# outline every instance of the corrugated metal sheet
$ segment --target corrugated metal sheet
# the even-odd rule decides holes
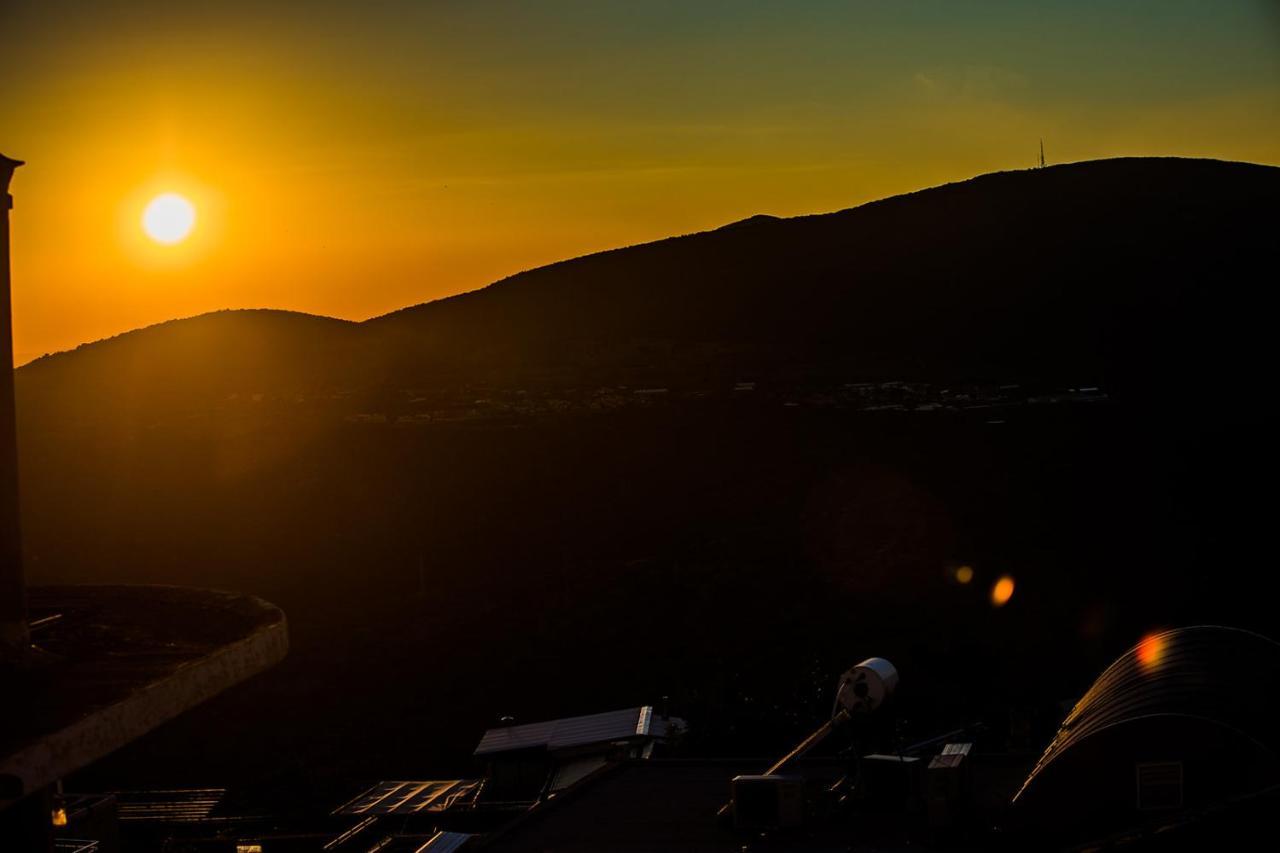
[[[1196,626],[1150,635],[1115,661],[1095,682],[1075,706],[1013,800],[1021,799],[1049,767],[1081,742],[1118,725],[1147,718],[1178,717],[1200,719],[1232,730],[1252,740],[1262,749],[1280,752],[1280,733],[1274,715],[1274,697],[1280,694],[1280,646],[1270,639],[1248,631],[1218,626]]]
[[[629,739],[639,736],[666,736],[665,721],[654,717],[652,705],[614,711],[487,730],[473,754],[482,755],[525,749],[545,748],[549,750]],[[656,722],[662,722],[662,731],[654,731]]]

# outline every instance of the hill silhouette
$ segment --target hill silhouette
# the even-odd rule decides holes
[[[317,382],[327,386],[331,380],[315,370],[340,355],[342,342],[350,336],[356,325],[347,321],[279,310],[248,309],[220,311],[180,320],[172,320],[84,345],[71,351],[44,356],[19,369],[18,375],[27,405],[53,402],[70,393],[82,405],[113,401],[118,404],[144,396],[160,404],[254,389],[305,388]]]
[[[996,174],[879,201],[837,213],[764,221],[574,259],[517,275],[479,291],[400,311],[366,323],[408,367],[432,364],[626,366],[678,371],[700,366],[774,372],[788,368],[842,371],[864,376],[1012,378],[1067,376],[1136,381],[1213,363],[1239,365],[1258,356],[1254,309],[1271,303],[1255,272],[1275,268],[1280,250],[1273,239],[1280,188],[1280,169],[1232,163],[1170,159],[1120,159]]]
[[[1267,358],[1272,290],[1262,285],[1280,259],[1275,233],[1280,202],[1280,168],[1206,160],[1134,157],[991,174],[831,213],[784,219],[759,215],[722,228],[572,259],[521,273],[476,291],[404,309],[357,324],[271,311],[224,312],[155,326],[31,362],[18,373],[23,394],[101,391],[114,398],[320,387],[370,387],[482,378],[489,381],[561,376],[571,383],[632,377],[640,381],[685,382],[756,374],[817,373],[852,378],[1089,380],[1138,389],[1247,373]]]

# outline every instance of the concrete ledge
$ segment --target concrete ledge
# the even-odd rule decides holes
[[[32,587],[28,592],[34,642],[54,657],[51,663],[28,672],[0,674],[0,804],[1,808],[101,758],[217,694],[282,660],[289,646],[284,612],[259,598],[223,592],[180,587],[144,586]]]

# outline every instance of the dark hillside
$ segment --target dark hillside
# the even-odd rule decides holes
[[[18,371],[24,402],[97,394],[121,404],[193,402],[230,393],[302,393],[479,381],[514,384],[543,379],[570,385],[617,382],[695,384],[751,376],[1010,381],[1094,381],[1135,394],[1205,383],[1248,385],[1271,361],[1270,321],[1276,302],[1266,272],[1280,265],[1280,169],[1247,164],[1175,159],[1120,159],[993,174],[832,213],[788,219],[759,216],[710,231],[573,259],[515,275],[478,291],[405,309],[361,324],[269,311],[224,312],[154,326],[39,360]]]
[[[66,420],[117,423],[185,415],[191,408],[204,409],[231,394],[263,394],[296,393],[332,387],[356,325],[345,321],[277,310],[232,310],[162,323],[37,359],[17,371],[21,410],[47,420],[46,427]]]
[[[1268,353],[1266,320],[1274,300],[1257,271],[1277,268],[1280,169],[1245,164],[1171,159],[1121,159],[989,175],[833,213],[782,220],[754,218],[731,227],[566,261],[511,277],[480,291],[396,312],[364,324],[374,352],[409,374],[443,365],[518,367],[632,367],[680,375],[703,367],[741,372],[830,371],[867,377],[1000,378],[1090,377],[1136,385],[1225,370],[1250,372]]]

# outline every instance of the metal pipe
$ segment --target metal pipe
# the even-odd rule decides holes
[[[917,752],[971,733],[981,731],[983,727],[983,723],[977,723],[957,729],[921,741],[899,750],[898,755],[911,755]]]
[[[802,757],[824,740],[836,729],[852,718],[845,708],[840,708],[830,719],[825,722],[807,737],[797,746],[767,769],[763,775],[773,775],[781,773],[789,764]],[[731,813],[733,806],[732,802],[723,805],[717,812],[717,817],[723,819]]]
[[[780,773],[792,762],[802,757],[824,740],[837,728],[849,720],[851,715],[842,707],[835,715],[816,730],[790,752],[779,760],[766,771],[764,775],[774,775]]]

